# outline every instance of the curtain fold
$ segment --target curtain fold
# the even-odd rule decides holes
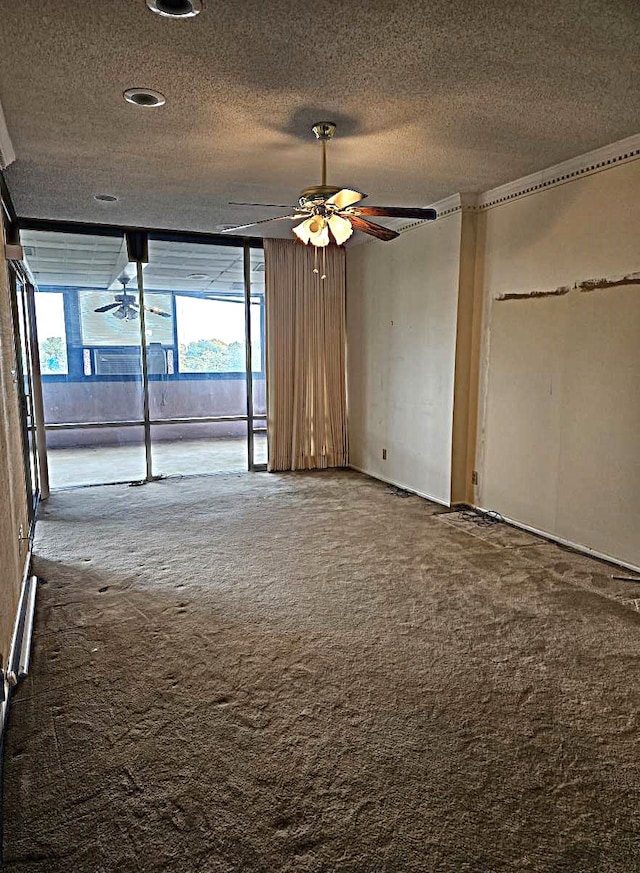
[[[314,249],[289,240],[265,239],[266,351],[268,418],[269,471],[275,471],[339,467],[348,465],[345,350],[346,338],[345,309],[345,253],[343,247],[327,246],[324,270],[327,278],[322,282],[314,272]],[[321,251],[317,256],[321,267],[323,258]]]

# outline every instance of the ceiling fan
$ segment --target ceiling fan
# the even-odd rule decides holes
[[[421,220],[433,220],[437,217],[436,210],[429,208],[417,208],[366,206],[359,205],[368,195],[355,190],[327,185],[326,143],[335,135],[336,125],[332,122],[318,122],[311,127],[322,148],[322,184],[304,189],[299,196],[297,206],[291,207],[273,204],[231,202],[230,205],[290,208],[294,210],[293,214],[268,218],[249,224],[226,228],[221,232],[233,233],[273,221],[304,219],[300,224],[292,228],[294,234],[300,242],[320,248],[327,246],[332,240],[339,245],[345,243],[356,229],[386,242],[399,236],[398,232],[370,221],[367,216],[406,218]]]
[[[126,286],[130,280],[129,277],[123,276],[118,280],[123,284],[122,293],[114,295],[115,302],[96,308],[94,312],[101,313],[112,311],[112,315],[119,320],[126,320],[131,321],[139,318],[139,304],[135,296],[127,293]],[[165,318],[171,318],[170,313],[155,307],[145,305],[144,310]]]

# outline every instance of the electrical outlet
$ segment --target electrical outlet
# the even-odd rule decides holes
[[[382,459],[385,460],[387,459],[387,450],[388,449],[384,448],[382,450]]]
[[[474,470],[472,473],[472,484],[474,485],[478,485],[478,475],[477,471]]]

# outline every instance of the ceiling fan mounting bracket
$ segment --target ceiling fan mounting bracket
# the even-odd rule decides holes
[[[329,140],[334,136],[336,129],[336,124],[330,121],[316,122],[312,127],[312,130],[318,140]]]
[[[310,207],[317,205],[324,204],[327,199],[342,190],[337,186],[320,185],[306,188],[300,192],[298,203],[301,206],[308,205]]]

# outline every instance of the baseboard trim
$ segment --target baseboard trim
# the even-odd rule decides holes
[[[451,504],[433,496],[425,492],[422,492],[407,484],[397,480],[386,478],[376,475],[365,469],[357,466],[353,464],[349,464],[349,468],[365,475],[375,480],[400,488],[437,504],[450,508]]]
[[[538,536],[544,539],[570,548],[589,557],[593,557],[640,574],[640,567],[624,561],[620,559],[586,546],[557,536],[501,514],[505,522],[513,526]],[[478,505],[474,505],[475,509],[484,512],[491,511],[486,508]]]
[[[8,714],[10,691],[11,693],[11,687],[4,674],[2,671],[2,688],[0,692],[0,751],[2,748],[2,743],[4,736],[6,721]],[[1,771],[1,761],[0,763],[0,773]]]
[[[30,571],[32,554],[30,547],[25,557],[20,594],[15,616],[9,652],[6,665],[2,671],[2,677],[3,688],[0,692],[1,705],[0,710],[0,744],[4,735],[9,707],[10,697],[18,681],[19,664],[22,645],[22,625],[24,621],[27,595],[31,585]]]

